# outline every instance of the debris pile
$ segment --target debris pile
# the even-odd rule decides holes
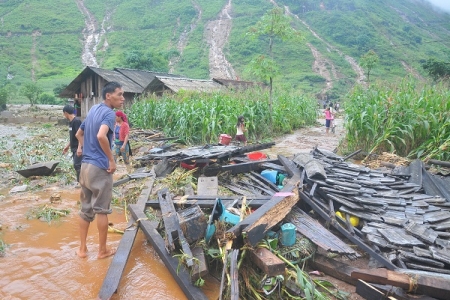
[[[175,279],[189,299],[207,299],[201,288],[208,273],[220,281],[219,299],[270,299],[274,297],[289,298],[329,298],[345,299],[345,294],[331,287],[329,283],[319,280],[312,280],[304,268],[306,264],[330,275],[354,284],[362,295],[382,293],[396,296],[417,293],[445,300],[449,289],[446,274],[450,274],[450,199],[449,182],[429,174],[421,161],[415,161],[408,166],[381,171],[346,162],[351,156],[341,157],[332,152],[315,148],[308,154],[299,154],[289,159],[280,155],[273,160],[258,152],[273,145],[269,143],[241,147],[237,145],[210,145],[177,150],[162,147],[136,159],[143,168],[128,176],[126,180],[147,177],[146,186],[135,204],[128,205],[132,216],[129,229],[125,232],[99,295],[99,299],[108,299],[116,289],[122,273],[137,230],[141,228]],[[317,252],[330,253],[353,260],[368,255],[378,263],[379,269],[358,269],[320,256]],[[155,189],[157,178],[170,176],[175,168],[185,168],[185,175],[177,175],[177,179],[191,177],[195,183],[176,190],[160,185]],[[389,289],[386,284],[397,287]]]

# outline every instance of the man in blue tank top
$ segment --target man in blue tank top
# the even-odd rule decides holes
[[[120,109],[123,105],[124,99],[122,86],[116,82],[110,82],[104,86],[102,92],[103,102],[94,106],[90,109],[86,118],[75,135],[79,141],[78,151],[82,152],[83,156],[80,175],[80,181],[81,189],[80,196],[81,208],[79,215],[80,248],[76,252],[79,257],[83,258],[87,257],[87,248],[86,241],[90,223],[97,217],[97,226],[99,237],[99,247],[97,258],[104,258],[113,255],[117,249],[108,249],[106,245],[107,240],[108,220],[108,215],[112,212],[111,208],[113,177],[116,167],[113,154],[111,150],[111,146],[113,139],[113,132],[115,121],[115,113],[113,109]]]

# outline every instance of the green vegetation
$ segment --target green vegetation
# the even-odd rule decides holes
[[[60,126],[56,127],[52,124],[44,124],[36,128],[27,127],[26,136],[18,137],[12,142],[11,137],[4,137],[0,138],[0,163],[5,163],[7,167],[0,169],[0,176],[11,170],[18,170],[23,169],[28,166],[35,163],[56,160],[60,161],[57,169],[52,176],[48,176],[42,177],[45,181],[38,184],[52,183],[57,182],[63,184],[68,184],[75,181],[75,173],[72,166],[72,160],[64,159],[61,155],[62,150],[67,143],[69,137],[67,131],[67,127]],[[31,110],[40,111],[35,105]],[[28,180],[22,177],[18,180]],[[13,181],[14,184],[19,183],[18,181]]]
[[[180,92],[176,95],[166,94],[161,98],[153,96],[135,103],[128,112],[128,116],[135,126],[143,128],[159,128],[168,136],[176,136],[186,143],[217,143],[219,134],[225,133],[234,136],[236,131],[237,115],[244,115],[246,121],[247,137],[251,142],[270,138],[278,134],[288,133],[297,128],[314,124],[317,116],[317,104],[315,100],[296,93],[290,93],[286,91],[274,91],[273,110],[273,121],[272,128],[269,124],[268,91],[255,89],[224,92],[216,92],[211,94],[187,92]]]
[[[428,59],[427,61],[422,64],[423,69],[427,71],[428,75],[435,81],[439,81],[440,80],[444,81],[450,79],[450,62],[438,61],[434,59]]]
[[[0,240],[0,257],[1,257],[5,256],[6,250],[8,246],[9,245],[5,243],[1,237]]]
[[[367,91],[359,85],[354,89],[345,103],[347,137],[349,150],[363,149],[365,151],[374,152],[389,151],[404,157],[445,160],[450,160],[450,154],[448,150],[450,146],[450,92],[448,86],[442,84],[434,86],[430,85],[419,86],[417,82],[411,79],[405,79],[398,85],[382,82],[373,83]]]
[[[41,95],[43,91],[37,84],[33,82],[28,82],[30,83],[26,83],[21,89],[21,91],[22,95],[26,97],[29,101],[31,105],[32,106],[37,103],[37,102]]]
[[[450,28],[450,15],[436,12],[425,3],[402,0],[393,2],[361,0],[326,0],[319,2],[311,0],[277,0],[279,7],[287,6],[291,15],[290,26],[305,35],[305,42],[285,41],[282,47],[273,47],[274,58],[281,71],[274,85],[310,94],[316,94],[323,90],[325,82],[317,80],[318,74],[311,69],[315,60],[309,45],[313,45],[328,62],[326,68],[331,72],[333,87],[328,93],[328,99],[341,99],[353,85],[357,75],[347,59],[347,55],[356,60],[372,48],[379,57],[379,65],[370,72],[370,79],[375,80],[382,78],[392,82],[414,71],[423,76],[429,72],[421,67],[429,59],[448,63],[450,56],[449,36]],[[101,68],[126,67],[126,56],[133,51],[139,51],[156,63],[145,68],[168,70],[168,62],[171,57],[179,56],[179,61],[174,67],[174,73],[193,78],[209,78],[209,46],[205,39],[209,22],[217,19],[226,2],[201,0],[193,1],[178,1],[114,0],[110,1],[90,0],[83,2],[100,28],[106,30],[97,43],[96,58]],[[84,38],[81,32],[85,26],[85,18],[74,1],[9,0],[0,2],[0,15],[2,19],[0,30],[0,88],[11,83],[18,91],[26,83],[34,80],[48,94],[57,86],[68,84],[84,67],[81,60]],[[259,0],[242,0],[233,2],[230,15],[232,22],[231,33],[223,51],[242,81],[259,79],[246,70],[251,60],[258,54],[269,56],[268,37],[261,37],[252,41],[246,34],[273,6],[270,2]],[[177,48],[182,33],[186,33],[186,45],[182,52]],[[26,98],[17,93],[10,96],[12,102],[27,102]]]
[[[379,58],[377,54],[372,50],[369,50],[367,53],[362,56],[361,55],[360,64],[361,66],[366,69],[367,79],[367,81],[370,85],[370,74],[371,70],[375,67],[379,60]]]
[[[255,26],[250,28],[248,35],[254,37],[268,37],[268,56],[261,54],[254,58],[249,65],[250,73],[260,79],[269,83],[269,123],[272,124],[273,101],[272,97],[273,85],[273,79],[280,74],[279,68],[274,57],[273,47],[276,40],[286,41],[289,40],[295,40],[300,41],[300,32],[294,30],[290,24],[291,19],[285,15],[283,9],[275,8],[266,13],[256,24]]]
[[[27,214],[27,218],[30,219],[38,219],[45,222],[50,223],[55,220],[59,220],[61,216],[67,216],[70,212],[70,210],[66,209],[58,209],[51,207],[46,204],[44,205],[30,209],[28,213]]]

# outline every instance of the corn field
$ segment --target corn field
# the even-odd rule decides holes
[[[404,79],[399,85],[395,86],[384,83],[373,84],[366,90],[359,86],[353,90],[345,104],[347,140],[349,150],[362,149],[369,152],[375,152],[388,151],[404,157],[427,159],[450,160],[450,154],[448,150],[450,146],[450,92],[448,86],[442,85],[427,85],[418,87],[416,82],[411,79]]]
[[[276,135],[290,132],[301,127],[314,124],[317,116],[317,101],[311,98],[286,92],[274,93],[272,127],[269,119],[268,92],[260,89],[208,93],[190,92],[183,91],[176,94],[165,94],[161,97],[151,95],[134,103],[127,112],[131,121],[135,126],[146,129],[161,129],[166,136],[174,136],[179,137],[180,141],[190,144],[203,143],[217,143],[220,134],[228,134],[234,137],[236,130],[237,116],[244,115],[247,130],[246,135],[249,142],[254,142],[272,138]]]

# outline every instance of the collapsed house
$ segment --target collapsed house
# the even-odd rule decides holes
[[[190,91],[209,92],[218,91],[228,89],[240,89],[249,88],[255,86],[262,86],[261,83],[236,80],[222,79],[214,78],[210,80],[186,78],[180,75],[159,72],[122,68],[115,68],[111,70],[88,66],[60,92],[59,97],[72,99],[78,103],[81,109],[78,112],[78,116],[84,118],[91,107],[96,104],[101,103],[102,99],[101,91],[106,84],[113,81],[119,82],[123,86],[125,102],[125,106],[130,106],[136,98],[150,94],[162,95],[165,92],[176,93],[182,90]]]
[[[408,293],[422,294],[438,299],[446,299],[450,288],[450,179],[429,174],[423,162],[416,160],[407,167],[377,170],[347,162],[353,156],[341,157],[332,152],[315,148],[309,153],[287,158],[280,155],[272,160],[259,151],[274,145],[269,143],[242,147],[238,146],[210,145],[174,150],[169,147],[155,148],[137,160],[143,168],[126,177],[124,181],[147,177],[146,186],[136,203],[128,206],[133,218],[130,225],[138,221],[138,225],[125,232],[99,294],[99,299],[108,299],[116,290],[137,231],[140,227],[185,294],[188,299],[207,299],[201,288],[194,285],[209,272],[210,261],[204,250],[212,244],[222,252],[220,293],[220,299],[236,299],[250,297],[242,294],[242,283],[248,281],[239,265],[247,263],[258,270],[265,283],[255,287],[253,293],[261,293],[261,297],[269,297],[272,291],[285,289],[287,294],[305,297],[306,287],[301,285],[299,265],[308,261],[315,268],[327,274],[356,285],[358,294],[386,299],[390,296],[408,300]],[[188,188],[182,196],[166,188],[151,192],[156,178],[169,175],[177,167],[182,167],[198,177],[197,191]],[[377,264],[375,268],[359,269],[347,264],[321,256],[319,252],[336,254],[353,261],[366,254]],[[159,218],[149,218],[148,208],[159,209]],[[297,268],[295,277],[287,268]],[[222,189],[228,190],[228,195],[220,194]]]

